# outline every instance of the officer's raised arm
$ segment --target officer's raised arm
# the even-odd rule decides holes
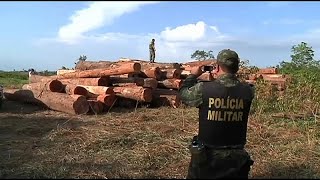
[[[197,78],[204,72],[201,70],[202,66],[197,66],[193,68],[192,67],[191,73],[184,81],[182,84],[181,88],[179,90],[179,95],[183,103],[184,103],[190,106],[197,107],[202,104],[202,89],[203,83],[201,82],[197,82]]]

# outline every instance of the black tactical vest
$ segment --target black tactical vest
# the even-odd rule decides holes
[[[218,148],[226,146],[228,147],[237,146],[244,146],[246,142],[246,137],[248,117],[249,112],[252,100],[252,91],[249,85],[242,83],[237,84],[236,86],[230,87],[226,87],[218,81],[213,81],[209,82],[204,82],[203,87],[203,103],[199,107],[199,132],[198,136],[200,141],[210,147],[214,147]]]

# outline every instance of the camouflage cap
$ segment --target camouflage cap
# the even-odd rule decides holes
[[[217,63],[223,64],[227,66],[232,66],[238,64],[239,64],[239,59],[238,54],[234,51],[229,49],[225,49],[221,51],[220,51],[217,56]]]

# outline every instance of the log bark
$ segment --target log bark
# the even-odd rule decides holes
[[[131,83],[136,83],[136,85],[141,86],[143,86],[144,82],[144,79],[142,78],[133,77],[129,77],[125,78],[117,76],[111,76],[110,79],[110,83],[112,84],[116,84]]]
[[[66,79],[62,79],[58,80],[60,81],[64,84],[72,84],[77,85],[94,86],[106,86],[110,85],[110,79],[107,75],[106,77],[92,78],[78,78]]]
[[[132,86],[128,87],[114,87],[114,89],[113,89],[117,96],[118,96],[135,100],[140,101],[147,102],[151,102],[152,98],[152,91],[151,89],[138,86]]]
[[[61,84],[71,84],[80,85],[97,86],[107,86],[110,84],[109,81],[109,76],[94,78],[79,78],[63,79],[59,79],[58,76],[45,76],[35,75],[31,75],[30,79],[29,77],[30,83],[43,82],[45,82],[53,80],[57,80],[57,79],[63,83]]]
[[[99,69],[87,70],[70,73],[63,74],[58,76],[59,79],[76,78],[92,78],[108,76],[113,75],[118,75],[132,73],[136,72],[140,72],[141,68],[141,65],[138,63],[122,63],[124,64],[120,64],[116,67],[110,67],[103,69]]]
[[[141,64],[142,65],[142,69],[147,69],[153,67],[159,67],[161,69],[182,69],[181,64],[177,63],[162,63],[158,62],[154,63],[150,63],[149,61],[134,59],[121,59],[118,61],[123,62],[137,62]]]
[[[105,105],[109,107],[113,105],[115,100],[116,100],[116,98],[115,94],[102,94],[97,97],[97,101],[98,101],[105,104]]]
[[[89,110],[89,105],[85,97],[81,95],[69,95],[64,93],[60,93],[47,91],[24,90],[11,90],[7,89],[4,94],[5,94],[6,99],[10,100],[23,102],[30,103],[35,103],[41,105],[43,105],[48,108],[53,110],[67,113],[72,114],[86,114]]]
[[[90,112],[96,114],[101,114],[104,110],[104,103],[101,102],[97,100],[87,100],[90,108]]]
[[[142,77],[147,78],[154,78],[158,80],[162,78],[162,72],[160,68],[158,67],[153,67],[149,68],[144,68],[144,70],[142,72]]]
[[[46,82],[57,79],[57,76],[47,76],[35,75],[33,74],[29,76],[29,83],[35,83],[42,82]]]
[[[181,104],[181,99],[179,98],[178,91],[176,90],[163,89],[157,88],[153,93],[153,98],[152,103],[151,101],[152,106],[169,106],[174,108],[178,108]]]
[[[22,87],[22,89],[26,90],[30,90],[45,91],[58,92],[62,92],[64,91],[64,87],[62,83],[58,80],[52,80],[45,82],[41,82],[25,84]]]
[[[86,97],[88,96],[88,93],[87,89],[86,89],[83,87],[77,85],[71,84],[66,84],[64,90],[65,88],[65,93],[66,93],[70,95],[75,95],[73,94],[82,95]]]
[[[182,71],[181,69],[162,69],[164,70],[160,70],[162,71],[162,75],[163,79],[179,79],[181,75]]]
[[[158,81],[156,79],[152,78],[145,78],[144,80],[143,78],[143,83],[142,87],[146,88],[155,89],[156,89],[158,85]]]
[[[114,94],[114,92],[112,87],[98,86],[91,86],[77,85],[84,88],[90,93],[98,95],[105,94]]]
[[[77,62],[75,68],[77,70],[84,70],[101,69],[110,67],[113,63],[117,63],[116,62],[106,61],[81,61],[81,60]]]
[[[65,74],[66,73],[74,72],[77,70],[68,70],[61,69],[57,70],[57,75]]]
[[[262,68],[264,69],[260,69],[258,72],[258,74],[278,74],[279,72],[278,68]]]
[[[161,88],[175,89],[179,89],[180,88],[182,84],[182,80],[180,79],[165,79],[167,80],[159,81],[158,82],[158,87]]]

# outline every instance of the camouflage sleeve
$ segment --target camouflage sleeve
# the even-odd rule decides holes
[[[197,107],[202,104],[203,100],[202,99],[202,92],[203,82],[201,82],[197,83],[197,79],[196,76],[192,75],[189,75],[184,81],[180,89],[179,90],[179,94],[181,98],[182,102],[190,106]]]

